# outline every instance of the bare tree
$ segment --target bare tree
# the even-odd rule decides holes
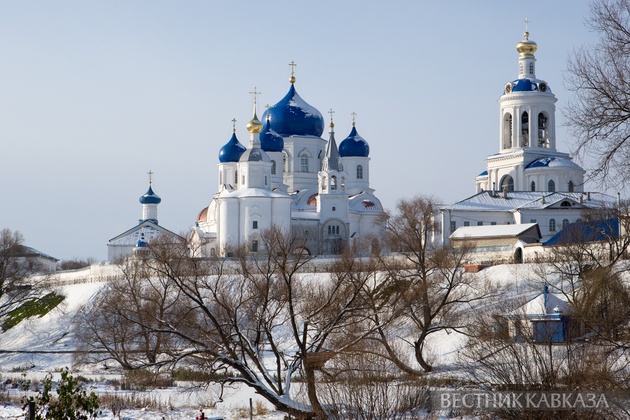
[[[214,381],[224,384],[241,383],[251,387],[279,410],[301,418],[327,418],[326,407],[321,404],[318,394],[318,386],[325,363],[336,355],[352,352],[371,331],[369,322],[365,322],[364,297],[374,277],[367,274],[358,274],[360,270],[334,270],[330,278],[320,275],[315,278],[305,276],[302,271],[312,258],[303,252],[303,240],[275,228],[263,232],[258,253],[253,253],[245,248],[235,250],[236,260],[211,260],[192,258],[194,244],[185,240],[164,238],[150,243],[141,265],[131,265],[126,282],[120,282],[130,296],[124,299],[106,298],[95,309],[97,321],[88,326],[99,336],[98,346],[110,352],[113,359],[137,367],[173,367],[177,365],[193,365],[210,373]],[[306,386],[305,401],[297,402],[291,392],[293,381],[298,376],[302,377]],[[107,314],[112,314],[130,324],[122,332],[111,328],[117,326]],[[132,358],[125,349],[137,350]],[[111,331],[101,335],[102,325]],[[157,295],[157,303],[152,303],[153,292]],[[120,311],[123,301],[128,309]],[[142,279],[138,288],[135,279]],[[162,311],[163,302],[170,302]],[[100,314],[102,306],[108,312]]]
[[[598,42],[594,45],[582,47],[574,51],[568,62],[568,67],[565,79],[567,88],[575,93],[566,110],[567,123],[575,137],[575,152],[585,158],[593,159],[595,165],[590,175],[602,181],[625,183],[630,174],[630,1],[626,0],[596,0],[591,3],[591,13],[585,24],[599,36]]]
[[[468,318],[462,316],[474,303],[483,299],[491,293],[485,284],[478,283],[474,277],[465,275],[463,270],[468,254],[467,248],[434,247],[430,239],[431,232],[434,228],[433,215],[435,208],[434,199],[423,197],[417,197],[410,200],[404,199],[398,202],[396,215],[387,214],[385,236],[386,243],[392,251],[397,251],[396,255],[379,255],[380,262],[388,279],[379,285],[381,292],[373,302],[378,335],[374,338],[381,343],[387,356],[401,369],[408,374],[419,375],[421,371],[407,363],[392,344],[397,338],[396,328],[401,322],[411,328],[413,352],[416,361],[425,372],[432,371],[432,365],[427,361],[424,351],[427,337],[440,331],[466,332]],[[379,313],[383,307],[389,308],[391,320],[384,321]]]
[[[23,237],[19,231],[12,232],[10,229],[3,229],[0,233],[0,319],[26,301],[38,297],[40,290],[38,284],[34,283],[28,279],[29,276],[42,271],[36,260],[26,252],[26,248],[23,244]]]

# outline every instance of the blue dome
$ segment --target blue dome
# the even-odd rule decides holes
[[[270,121],[267,119],[264,126],[260,134],[261,149],[267,152],[282,152],[284,147],[284,141],[282,137],[275,131],[271,128]]]
[[[234,132],[229,142],[220,149],[219,154],[219,160],[221,163],[230,162],[238,162],[241,156],[246,149],[238,140]]]
[[[477,176],[488,176],[488,171],[486,170],[484,171]]]
[[[263,115],[263,120],[269,113],[271,121],[276,132],[283,136],[289,136],[293,135],[302,136],[310,136],[321,137],[324,130],[324,120],[321,113],[318,110],[307,103],[298,95],[293,84],[286,96],[275,105],[267,110]]]
[[[541,80],[535,79],[517,79],[511,82],[512,88],[512,92],[539,92],[552,93],[550,88],[547,83]],[[544,84],[544,87],[538,88]]]
[[[580,166],[568,159],[557,157],[545,157],[543,158],[539,158],[529,163],[525,168],[525,170],[529,169],[538,168],[558,168],[576,170],[583,170]]]
[[[369,157],[369,146],[367,142],[358,134],[355,126],[353,126],[352,130],[349,136],[340,143],[339,148],[339,155],[342,157]]]
[[[161,198],[153,192],[152,188],[150,185],[148,190],[144,195],[139,198],[139,202],[142,204],[158,204],[161,202]]]

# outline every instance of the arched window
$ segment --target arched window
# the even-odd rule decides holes
[[[329,224],[328,229],[328,233],[330,236],[331,232],[331,227]]]
[[[512,115],[508,113],[506,113],[504,117],[504,130],[503,134],[504,138],[503,147],[506,148],[511,148],[512,146],[512,138],[513,132],[512,125]]]
[[[272,163],[271,170],[271,174],[274,175],[275,175],[277,170],[276,162],[277,161],[273,160],[270,162]]]
[[[337,188],[337,179],[335,175],[331,176],[331,190],[336,190]]]
[[[344,191],[345,191],[345,177],[342,177],[341,182],[341,190]]]
[[[339,227],[337,224],[336,229],[336,234],[339,234]]]
[[[216,257],[216,252],[215,248],[211,248],[210,251],[210,255],[212,258]]]
[[[303,172],[309,172],[308,156],[301,156],[300,161],[300,171]]]
[[[363,170],[362,165],[358,165],[356,171],[357,175],[357,179],[363,179]]]
[[[538,113],[538,147],[545,147],[548,139],[547,122],[547,118],[544,113]]]
[[[285,154],[283,157],[283,172],[287,172],[287,157]]]
[[[536,191],[536,185],[534,181],[532,181],[531,184],[531,191],[534,192]]]
[[[234,183],[237,184],[238,184],[238,170],[235,171],[234,179]]]
[[[529,119],[528,114],[527,112],[523,112],[521,119],[522,142],[522,147],[528,147],[529,145]]]
[[[551,179],[548,183],[548,191],[551,192],[555,192],[555,182],[552,180]]]
[[[556,222],[553,218],[549,220],[549,230],[551,231],[555,231],[556,229]]]
[[[569,221],[568,219],[564,219],[562,223],[562,229],[564,229],[569,225]]]
[[[502,192],[503,191],[514,191],[514,182],[513,178],[509,175],[507,175],[502,178],[500,186]]]
[[[254,252],[258,252],[258,242],[257,240],[253,240],[252,242],[251,251]]]
[[[572,181],[569,181],[568,186],[568,191],[570,192],[574,192],[574,185]]]
[[[325,191],[327,190],[327,179],[325,175],[322,179],[322,190]]]

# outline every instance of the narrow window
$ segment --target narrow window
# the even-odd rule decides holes
[[[283,157],[283,172],[287,172],[287,158],[285,154]]]
[[[220,185],[224,184],[223,183],[223,179],[222,174],[224,173],[220,172]]]
[[[331,232],[331,226],[328,226],[328,233],[330,236]]]
[[[301,172],[309,172],[308,163],[308,157],[306,156],[302,156],[300,161],[301,163]]]
[[[534,74],[534,63],[530,63],[529,66],[529,72],[530,74]]]
[[[532,181],[531,184],[531,191],[534,192],[536,191],[536,185],[534,181]]]
[[[211,248],[210,251],[210,255],[212,258],[216,257],[216,252],[215,248]]]
[[[569,223],[568,219],[564,219],[562,223],[562,229],[565,229],[569,224]]]
[[[556,229],[556,223],[555,219],[551,218],[549,222],[549,230],[551,231],[555,231]]]
[[[257,240],[253,240],[252,243],[252,252],[258,252],[258,242]]]
[[[358,165],[357,168],[357,179],[363,179],[363,170],[362,165]]]
[[[264,178],[265,182],[265,185],[268,185],[268,178],[266,174]]]
[[[258,229],[258,221],[253,221],[253,229]]]
[[[538,147],[545,147],[548,138],[547,123],[547,119],[544,113],[538,113]]]
[[[548,183],[548,191],[551,192],[555,192],[555,182],[552,180],[551,179]]]
[[[234,183],[237,184],[238,184],[238,170],[235,171],[234,179]]]
[[[503,138],[504,136],[503,148],[511,148],[512,146],[512,115],[508,113],[507,112],[504,118],[504,127]]]
[[[332,206],[332,211],[336,211],[336,207],[334,206]]]
[[[572,181],[569,181],[568,186],[568,191],[570,192],[574,192],[574,185]]]
[[[246,176],[242,175],[242,184],[245,184],[245,177]]]
[[[277,170],[276,169],[276,162],[277,161],[273,160],[270,162],[272,163],[271,170],[271,174],[274,175],[275,175]]]
[[[529,145],[529,119],[528,114],[527,112],[523,112],[521,120],[522,142],[522,146],[524,147],[528,147]]]
[[[339,234],[339,227],[337,224],[336,229],[336,234]]]
[[[451,221],[450,223],[451,233],[453,233],[456,229],[457,225],[456,227],[456,221]]]
[[[337,188],[337,180],[336,176],[332,176],[331,179],[331,190],[336,190]]]

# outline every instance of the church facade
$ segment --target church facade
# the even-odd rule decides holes
[[[544,242],[554,236],[569,224],[579,221],[584,208],[614,205],[615,201],[612,197],[600,193],[584,191],[584,170],[574,162],[569,154],[557,150],[555,111],[556,98],[547,82],[536,77],[535,55],[537,44],[529,39],[529,33],[525,32],[525,39],[517,44],[518,58],[518,78],[505,84],[503,92],[499,99],[499,132],[498,153],[490,155],[486,160],[486,169],[474,179],[476,194],[466,199],[441,208],[434,216],[435,226],[432,239],[439,244],[448,245],[452,234],[462,226],[469,231],[473,227],[533,223],[538,224]]]
[[[262,231],[274,226],[305,239],[303,251],[311,255],[339,253],[346,245],[376,237],[382,230],[383,208],[369,184],[369,144],[358,134],[354,121],[351,133],[337,145],[332,117],[329,126],[328,141],[323,138],[325,123],[321,113],[301,98],[295,87],[295,78],[292,74],[289,92],[276,104],[265,111],[262,117],[264,124],[258,119],[255,101],[253,119],[246,125],[250,136],[247,148],[239,142],[234,128],[231,139],[220,149],[218,159],[218,191],[210,200],[209,205],[201,210],[192,228],[192,238],[199,246],[200,256],[210,257],[214,256],[227,257],[235,247],[247,246],[251,253],[258,253]]]

